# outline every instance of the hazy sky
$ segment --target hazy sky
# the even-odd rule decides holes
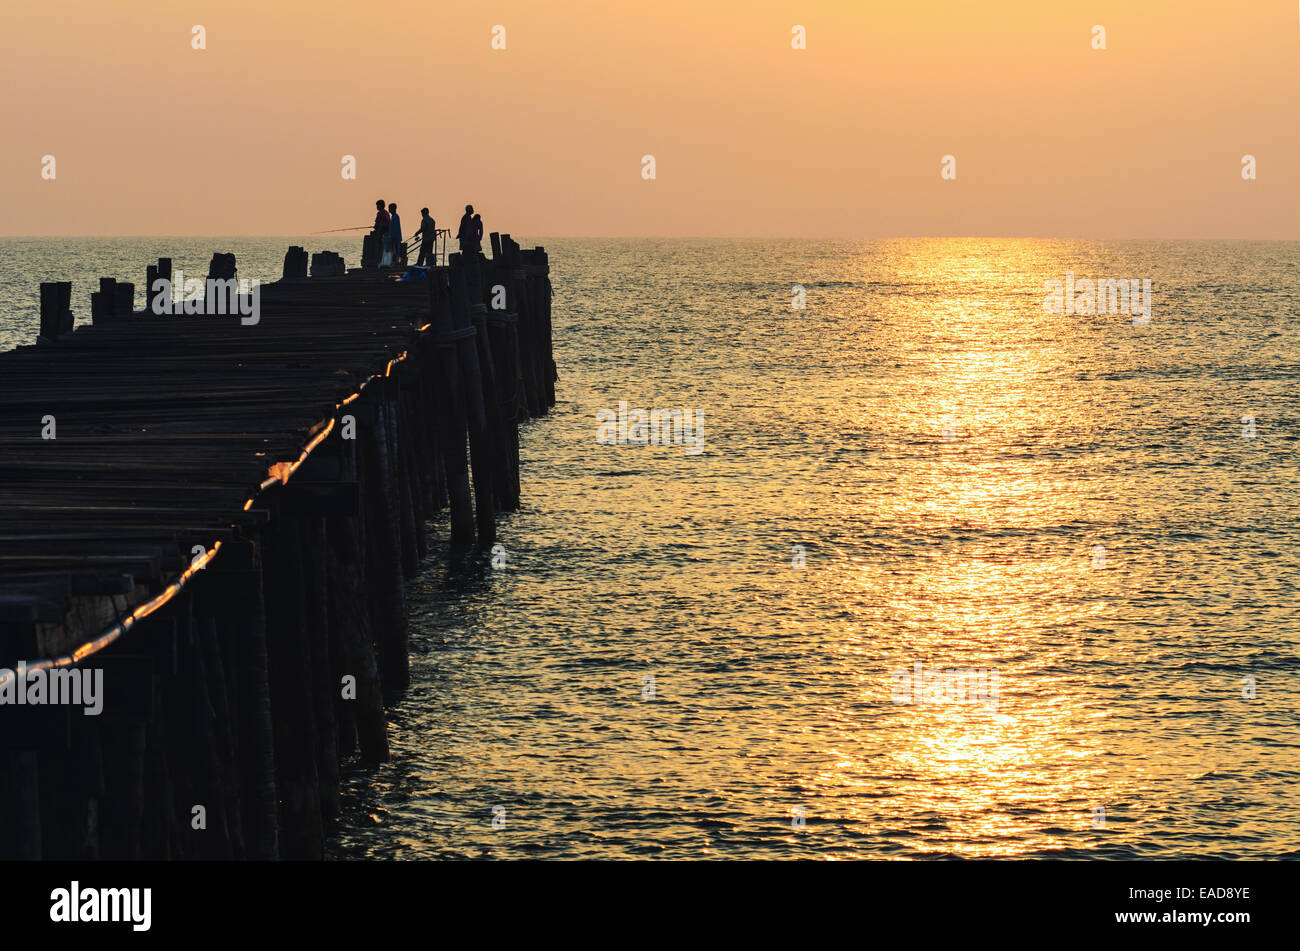
[[[0,235],[287,235],[370,222],[376,197],[399,202],[410,233],[423,203],[446,225],[471,200],[490,229],[535,235],[869,236],[932,235],[1300,238],[1300,14],[1296,0],[897,0],[645,0],[512,0],[461,4],[343,0],[41,0],[0,6],[3,137],[0,153]],[[955,155],[957,180],[940,179],[941,157]],[[807,50],[790,48],[794,25],[807,28]],[[1241,178],[1245,154],[1257,158],[1257,181]],[[356,181],[341,177],[343,155],[356,156]],[[1106,27],[1106,51],[1091,49],[1096,24]],[[56,179],[41,179],[44,155],[54,155]],[[206,50],[192,49],[193,26],[206,30]],[[506,50],[490,48],[497,24],[505,27]],[[645,154],[655,156],[655,180],[641,177]]]

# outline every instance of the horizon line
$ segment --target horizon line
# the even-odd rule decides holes
[[[776,235],[680,235],[658,234],[633,235],[595,234],[537,234],[528,239],[637,241],[642,240],[672,241],[821,241],[966,240],[1036,240],[1267,242],[1279,243],[1300,242],[1300,237],[1253,237],[1172,235],[1108,236],[1076,234],[923,234],[857,235],[835,234],[816,236]],[[327,237],[305,233],[247,234],[222,233],[194,234],[121,233],[111,234],[0,234],[0,240],[98,240],[132,238],[149,239],[222,239],[266,240],[280,238]],[[503,231],[497,233],[514,236],[517,232]]]

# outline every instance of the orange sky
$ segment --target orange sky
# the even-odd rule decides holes
[[[487,228],[524,235],[807,236],[981,235],[1300,238],[1300,15],[1296,0],[897,0],[511,0],[462,4],[325,0],[42,0],[0,7],[3,144],[0,149],[0,235],[286,235],[369,222],[376,197],[399,202],[411,232],[423,203],[446,225],[467,200],[482,211]],[[1258,181],[1242,181],[1241,160],[1249,152],[1258,160]],[[940,180],[942,155],[957,156],[957,181]],[[791,50],[792,25],[807,27],[808,50]],[[1092,25],[1106,26],[1108,50],[1091,50]],[[357,156],[357,181],[339,175],[344,154]],[[506,50],[489,48],[494,24],[506,26]],[[657,179],[641,179],[641,156],[655,155]],[[190,48],[195,23],[206,28],[206,51]],[[45,154],[55,155],[57,179],[40,179]]]

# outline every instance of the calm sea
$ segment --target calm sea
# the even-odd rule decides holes
[[[434,562],[411,588],[413,687],[392,717],[393,762],[347,778],[345,817],[332,846],[335,858],[694,857],[1300,857],[1300,471],[1300,243],[906,240],[878,242],[525,240],[547,245],[552,262],[559,405],[524,431],[523,508],[501,524],[504,567],[449,582]],[[145,265],[162,254],[201,278],[212,251],[235,251],[242,277],[277,278],[288,243],[340,250],[355,264],[360,239],[0,240],[0,347],[35,337],[38,280],[72,276],[79,318],[97,276],[142,280]],[[1049,313],[1043,286],[1078,278],[1151,280],[1151,316]],[[596,414],[625,409],[694,411],[705,451],[678,445],[600,445]]]

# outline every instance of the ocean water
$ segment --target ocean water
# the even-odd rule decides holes
[[[347,858],[1193,858],[1300,857],[1300,533],[1295,512],[1300,501],[1300,243],[909,240],[871,242],[520,240],[547,246],[552,261],[558,406],[523,431],[523,509],[501,520],[504,565],[449,579],[434,560],[411,586],[413,688],[392,714],[393,761],[373,771],[350,770],[331,855]],[[95,276],[129,277],[162,253],[202,277],[211,251],[236,251],[242,276],[276,278],[288,243],[340,250],[355,264],[359,240],[281,239],[0,240],[0,346],[35,336],[36,281],[74,274],[74,303],[83,313]],[[1044,307],[1045,280],[1150,279],[1150,323],[1122,314],[1053,313]],[[695,411],[703,446],[600,444],[597,414],[626,408]],[[950,671],[970,671],[979,698],[962,697]],[[918,688],[926,669],[946,678],[948,694]]]

